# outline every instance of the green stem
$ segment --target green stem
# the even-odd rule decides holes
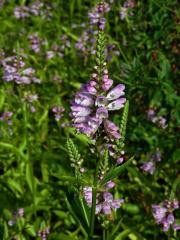
[[[106,229],[103,229],[103,240],[106,240]]]
[[[88,240],[92,240],[93,239],[94,229],[95,219],[96,203],[97,190],[98,176],[99,162],[96,167],[96,171],[94,179],[94,183],[92,189],[92,204],[91,211],[90,226],[89,231]]]

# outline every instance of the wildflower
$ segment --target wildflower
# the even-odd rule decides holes
[[[28,39],[30,42],[31,49],[36,53],[39,53],[41,48],[41,44],[42,42],[37,33],[32,33],[34,34],[29,35]]]
[[[38,235],[41,239],[42,240],[47,240],[47,236],[48,236],[50,232],[48,227],[44,228],[46,229],[40,230],[38,231]]]
[[[153,204],[152,206],[152,210],[153,216],[154,217],[156,222],[158,225],[162,225],[163,231],[168,231],[171,225],[173,225],[172,226],[174,230],[178,230],[180,229],[180,225],[176,224],[176,220],[173,213],[174,210],[179,208],[179,204],[177,200],[175,199],[171,200],[166,200],[160,205]]]
[[[85,58],[89,54],[95,54],[96,52],[95,45],[96,39],[95,37],[98,33],[97,29],[98,30],[104,30],[106,21],[105,20],[104,15],[109,12],[111,7],[112,1],[109,1],[109,3],[106,2],[100,3],[93,8],[88,14],[89,20],[89,24],[85,24],[83,23],[84,30],[82,34],[78,40],[75,45],[75,48],[79,50],[83,55]],[[119,51],[117,51],[116,46],[115,44],[107,44],[105,51],[106,60],[109,61],[112,57],[112,55],[119,55]]]
[[[117,209],[121,207],[121,206],[124,201],[124,199],[115,199],[114,200],[113,195],[107,191],[115,186],[115,183],[111,181],[110,181],[106,183],[104,190],[98,191],[96,201],[96,214],[101,214],[109,215],[113,212],[112,211]],[[91,206],[92,202],[92,187],[84,187],[83,192],[85,199],[88,205]]]
[[[19,217],[23,217],[24,215],[24,208],[20,208],[19,207],[18,212]]]
[[[117,160],[117,164],[122,164],[124,162],[124,158],[123,157],[119,157]]]
[[[163,129],[167,128],[168,125],[166,123],[166,118],[165,118],[161,116],[157,116],[157,114],[155,110],[156,109],[150,108],[147,110],[147,119],[152,122],[157,124],[157,125]]]
[[[58,121],[63,117],[63,112],[66,110],[64,108],[59,106],[56,106],[52,108],[52,112],[54,113],[55,120]]]
[[[42,14],[43,14],[42,9],[42,8],[44,5],[43,3],[39,1],[35,1],[34,3],[28,6],[18,6],[14,8],[14,16],[18,19],[22,19],[32,16],[30,15],[38,16]]]
[[[105,21],[106,23],[105,17],[104,19],[103,14],[109,12],[110,10],[109,4],[104,2],[99,4],[88,14],[90,19],[90,25],[98,25],[98,27],[100,30],[104,30],[105,26]]]
[[[5,113],[4,111],[0,117],[0,121],[8,122],[7,123],[8,125],[12,125],[11,116],[12,118],[13,112],[9,111],[5,111]]]
[[[74,124],[73,125],[77,130],[77,131],[85,134],[90,137],[94,136],[100,126],[103,126],[104,130],[109,138],[110,139],[120,139],[120,134],[118,128],[115,124],[108,119],[109,115],[109,111],[120,110],[124,105],[126,99],[121,97],[125,95],[124,91],[125,87],[122,83],[118,85],[107,93],[107,92],[112,86],[113,80],[109,79],[108,72],[106,68],[103,74],[103,78],[102,85],[98,84],[97,78],[97,74],[95,73],[92,74],[92,79],[86,84],[81,87],[80,92],[76,93],[74,100],[71,107],[72,112],[71,113],[73,120]]]
[[[23,58],[23,54],[22,53],[20,57],[14,56],[8,57],[2,60],[1,63],[3,67],[3,80],[7,82],[13,81],[17,83],[18,84],[23,84],[27,85],[33,82],[36,83],[40,83],[40,79],[36,78],[35,75],[35,69],[34,69],[31,67],[26,67],[26,63],[25,63]]]
[[[132,9],[134,8],[136,4],[135,5],[135,1],[131,0],[127,0],[129,1],[124,2],[123,6],[120,8],[120,13],[119,13],[121,21],[122,20],[124,20],[128,15],[132,15],[133,13],[132,14]]]
[[[161,116],[158,118],[158,124],[160,127],[164,129],[167,128],[166,120],[167,119]]]
[[[152,161],[148,161],[150,162],[144,163],[141,167],[141,169],[144,170],[144,171],[149,173],[152,174],[155,172],[155,163]]]
[[[140,168],[144,171],[149,173],[152,174],[155,172],[157,163],[161,161],[161,153],[158,148],[155,153],[153,153],[150,157],[150,161],[147,162],[143,164]]]

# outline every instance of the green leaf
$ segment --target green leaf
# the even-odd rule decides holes
[[[0,95],[0,111],[2,107],[3,107],[5,99],[5,91],[2,89],[1,88]]]
[[[82,225],[86,232],[90,231],[89,230],[89,225],[90,213],[90,209],[85,202],[83,198],[83,200],[79,198],[79,193],[71,188],[70,190],[66,191],[67,200],[67,204],[70,211],[77,222],[81,225]]]
[[[37,235],[33,225],[28,224],[25,226],[25,230],[27,234],[33,237],[37,237],[35,236]]]
[[[11,144],[10,143],[0,142],[0,147],[2,147],[6,149],[12,150],[12,152],[16,153],[18,155],[26,160],[27,160],[26,156],[17,148]]]
[[[54,210],[53,212],[57,215],[59,219],[65,219],[67,217],[67,213],[63,211],[59,210]]]
[[[172,199],[176,197],[176,191],[177,193],[179,188],[180,190],[180,176],[178,176],[173,183],[172,188],[170,195],[170,199]]]
[[[131,157],[130,159],[120,166],[114,167],[111,169],[109,171],[104,177],[100,183],[102,185],[103,185],[109,181],[117,177],[123,172],[124,172],[131,162],[133,161],[134,157]]]
[[[23,194],[23,191],[21,186],[18,182],[14,180],[9,178],[7,181],[8,186],[13,190],[11,191],[15,191],[15,190],[19,192],[21,194]]]
[[[125,211],[129,213],[135,215],[133,214],[138,214],[140,211],[139,207],[138,206],[138,205],[128,203],[124,203],[122,207]]]
[[[34,195],[35,191],[35,180],[33,175],[33,171],[31,163],[27,163],[26,168],[26,180],[28,184],[30,190],[33,195]]]
[[[4,223],[4,229],[3,240],[8,240],[9,238],[8,226],[7,225],[5,221]]]
[[[131,229],[125,229],[124,231],[119,234],[119,235],[115,237],[115,240],[123,240],[131,233]]]
[[[12,217],[12,213],[7,209],[3,209],[3,214],[6,220],[10,220]]]
[[[48,113],[48,109],[46,109],[41,117],[38,122],[38,127],[40,127],[41,126],[43,122],[47,120]]]

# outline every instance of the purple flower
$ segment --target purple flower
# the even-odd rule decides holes
[[[123,7],[121,7],[120,11],[119,15],[120,13],[120,19],[123,20],[127,17],[129,16],[127,15],[133,15],[132,11],[129,11],[133,9],[131,8],[134,8],[136,4],[135,5],[135,1],[129,0],[130,1],[126,1],[123,5]]]
[[[84,193],[84,197],[88,205],[91,206],[92,202],[92,188],[90,187],[84,187],[83,192]]]
[[[44,5],[43,3],[39,1],[35,1],[35,2],[28,6],[19,6],[14,8],[14,16],[18,19],[22,19],[32,16],[30,15],[38,16],[42,14],[43,14],[42,8]]]
[[[125,94],[124,89],[125,91],[125,86],[122,84],[118,84],[117,86],[110,91],[107,95],[107,99],[110,100],[115,100],[122,96],[126,95]]]
[[[83,106],[88,107],[92,106],[94,103],[93,96],[92,98],[91,94],[85,93],[77,93],[75,96],[75,100],[74,98],[75,103]]]
[[[166,120],[167,119],[161,116],[158,118],[158,124],[160,127],[164,129],[167,128]]]
[[[151,161],[144,163],[141,167],[142,171],[143,169],[144,171],[149,173],[152,174],[155,172],[155,163]]]
[[[25,216],[24,215],[24,208],[19,208],[18,211],[18,215],[21,217]]]
[[[30,84],[31,82],[35,82],[35,71],[34,69],[30,67],[26,67],[26,64],[23,59],[23,53],[22,56],[13,56],[6,58],[2,61],[3,71],[3,80],[7,82],[12,81],[16,82],[18,84]],[[40,81],[39,78],[38,81]]]
[[[166,232],[168,231],[170,227],[170,222],[169,224],[168,219],[164,218],[166,219],[163,219],[162,223],[163,227],[163,231]]]
[[[0,120],[5,121],[9,120],[12,116],[13,114],[13,112],[8,111],[4,112],[0,117]]]
[[[163,129],[167,128],[168,125],[166,123],[166,118],[165,118],[161,116],[157,116],[157,115],[156,111],[152,108],[149,108],[147,111],[147,119],[152,122],[156,124],[161,128]]]
[[[103,84],[99,84],[97,78],[98,77],[96,73],[92,73],[92,79],[88,83],[83,85],[78,93],[75,94],[75,97],[71,107],[71,115],[73,119],[74,124],[73,125],[77,130],[77,131],[85,134],[88,136],[93,137],[96,132],[101,125],[110,140],[121,138],[120,137],[119,129],[112,121],[108,120],[109,114],[107,112],[117,110],[123,107],[126,100],[125,98],[120,98],[125,94],[124,91],[125,87],[122,83],[118,85],[107,93],[107,90],[104,90],[104,83],[108,83],[106,82],[109,81],[108,72],[106,68],[103,75]],[[105,89],[109,89],[112,83]]]
[[[99,107],[96,112],[96,117],[99,119],[107,119],[108,117],[108,110],[107,109],[103,107]]]
[[[126,100],[125,98],[120,98],[108,104],[107,109],[110,111],[118,110],[124,107],[124,102],[125,104]]]
[[[63,107],[59,106],[56,106],[52,108],[52,112],[54,113],[55,120],[58,121],[63,117],[63,114],[65,110]]]
[[[29,39],[31,47],[31,48],[35,53],[39,53],[41,48],[41,42],[42,42],[39,37],[37,33],[32,33],[34,34],[29,35],[28,39]]]
[[[173,211],[178,208],[179,208],[178,201],[175,199],[171,200],[166,200],[160,205],[155,205],[157,204],[152,205],[152,209],[153,217],[154,217],[157,224],[162,225],[163,231],[167,232],[172,224],[173,229],[176,230],[180,230],[180,226],[176,224],[176,222],[175,218],[173,214]]]
[[[155,171],[157,163],[161,161],[161,153],[158,148],[155,153],[153,153],[150,157],[150,161],[147,162],[142,165],[141,168],[142,170],[151,174],[153,174]]]
[[[124,162],[124,158],[123,157],[119,157],[117,160],[117,164],[122,164]]]
[[[108,190],[109,189],[114,188],[115,184],[113,181],[108,181],[105,186],[105,189]]]
[[[162,222],[163,220],[166,215],[167,211],[167,209],[163,207],[161,207],[158,205],[152,205],[152,207],[153,215],[155,219],[157,224],[163,223]]]
[[[174,231],[176,231],[180,230],[180,225],[175,223],[174,222],[173,227]]]
[[[39,237],[43,240],[47,240],[47,236],[48,236],[50,232],[48,227],[44,228],[46,229],[39,230],[37,236],[38,234],[38,238]]]
[[[104,123],[104,127],[106,132],[110,139],[119,139],[121,136],[119,132],[119,128],[112,122],[108,120],[105,120]]]
[[[111,181],[110,181],[108,182],[107,182],[103,191],[102,190],[97,192],[96,205],[96,214],[100,214],[101,213],[106,215],[110,215],[112,212],[112,211],[117,209],[121,207],[121,206],[124,201],[124,199],[115,199],[114,200],[113,195],[107,191],[115,186],[115,183]],[[84,187],[83,191],[84,197],[89,207],[90,206],[91,208],[92,202],[92,187]]]
[[[79,105],[74,105],[71,107],[72,113],[72,115],[75,117],[84,117],[89,116],[92,111],[90,108]]]

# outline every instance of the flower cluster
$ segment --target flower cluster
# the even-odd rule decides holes
[[[110,4],[114,3],[111,0],[108,4],[108,2],[101,3],[96,6],[88,13],[89,21],[89,25],[86,26],[86,24],[81,24],[81,28],[83,25],[84,29],[85,29],[75,45],[76,49],[78,49],[85,56],[87,56],[90,52],[90,54],[94,54],[96,53],[95,44],[96,40],[96,36],[98,33],[98,29],[102,31],[105,27],[105,21],[104,14],[110,11],[111,7]],[[109,61],[112,57],[112,55],[118,55],[120,54],[118,50],[116,49],[116,45],[114,44],[108,44],[105,51],[106,59]]]
[[[48,235],[49,235],[50,232],[48,227],[44,228],[46,229],[40,230],[38,232],[38,237],[42,238],[40,239],[42,240],[46,240]]]
[[[157,114],[155,110],[156,109],[150,108],[147,110],[147,119],[152,122],[157,124],[157,125],[163,129],[167,128],[166,120],[167,119],[161,116],[157,116]]]
[[[58,45],[57,43],[53,43],[51,47],[47,50],[45,50],[46,59],[51,59],[56,56],[62,58],[63,58],[65,53],[66,49],[70,48],[70,41],[67,35],[63,34],[63,35],[59,37]],[[46,41],[48,40],[43,40],[43,39],[39,37],[37,33],[33,33],[28,36],[28,39],[30,43],[30,48],[31,48],[33,52],[38,53],[43,52],[40,50],[44,49],[43,46],[47,47],[50,44]]]
[[[108,3],[104,2],[99,4],[94,8],[92,10],[88,15],[90,19],[90,25],[95,26],[93,25],[98,26],[98,29],[103,30],[104,30],[105,26],[105,22],[106,22],[105,18],[102,16],[106,13],[110,11],[110,7]]]
[[[74,124],[73,125],[77,130],[78,132],[83,133],[90,137],[93,137],[99,128],[102,127],[104,132],[109,140],[112,141],[121,137],[120,132],[119,134],[119,129],[113,122],[109,120],[109,112],[121,109],[123,107],[126,100],[123,96],[125,95],[124,91],[125,87],[123,84],[119,84],[114,88],[112,88],[113,80],[109,79],[108,70],[104,69],[102,83],[98,83],[98,75],[95,73],[92,74],[92,79],[86,84],[81,87],[80,92],[76,93],[74,100],[71,107],[72,112],[71,113],[73,120]]]
[[[142,170],[151,174],[153,174],[155,171],[157,162],[160,162],[161,160],[161,154],[159,150],[157,148],[157,151],[151,155],[150,159],[151,160],[147,162],[142,165],[141,168]]]
[[[44,5],[42,2],[37,0],[37,1],[34,2],[34,3],[29,6],[21,6],[15,7],[14,11],[14,15],[17,19],[21,19],[26,18],[32,15],[37,16],[39,16],[41,13],[42,9]]]
[[[129,15],[133,15],[132,10],[136,5],[135,1],[133,0],[128,0],[124,2],[123,7],[121,7],[119,14],[120,15],[120,19],[123,20]]]
[[[160,205],[155,205],[157,204],[152,205],[152,212],[154,217],[157,224],[162,225],[163,229],[163,231],[167,232],[172,224],[173,229],[176,230],[180,230],[180,225],[176,224],[175,216],[174,216],[173,212],[174,210],[179,208],[179,202],[175,199],[173,200],[166,200]]]
[[[101,213],[106,215],[110,215],[112,212],[112,210],[115,210],[121,207],[122,203],[124,203],[124,199],[114,199],[113,196],[108,190],[114,188],[115,184],[114,182],[110,181],[108,182],[107,182],[104,189],[100,191],[98,191],[96,201],[96,214],[100,214]],[[84,187],[83,191],[84,197],[89,207],[90,206],[91,208],[92,202],[92,187]]]
[[[42,42],[37,33],[34,33],[28,36],[28,40],[30,41],[30,46],[32,50],[36,53],[39,53],[40,52],[41,44]]]
[[[35,69],[31,67],[26,67],[26,64],[22,56],[10,56],[12,57],[8,57],[2,60],[1,63],[3,67],[3,80],[7,82],[13,81],[17,83],[18,84],[29,84],[33,82],[36,83],[40,83],[40,79],[38,79],[35,75]]]

